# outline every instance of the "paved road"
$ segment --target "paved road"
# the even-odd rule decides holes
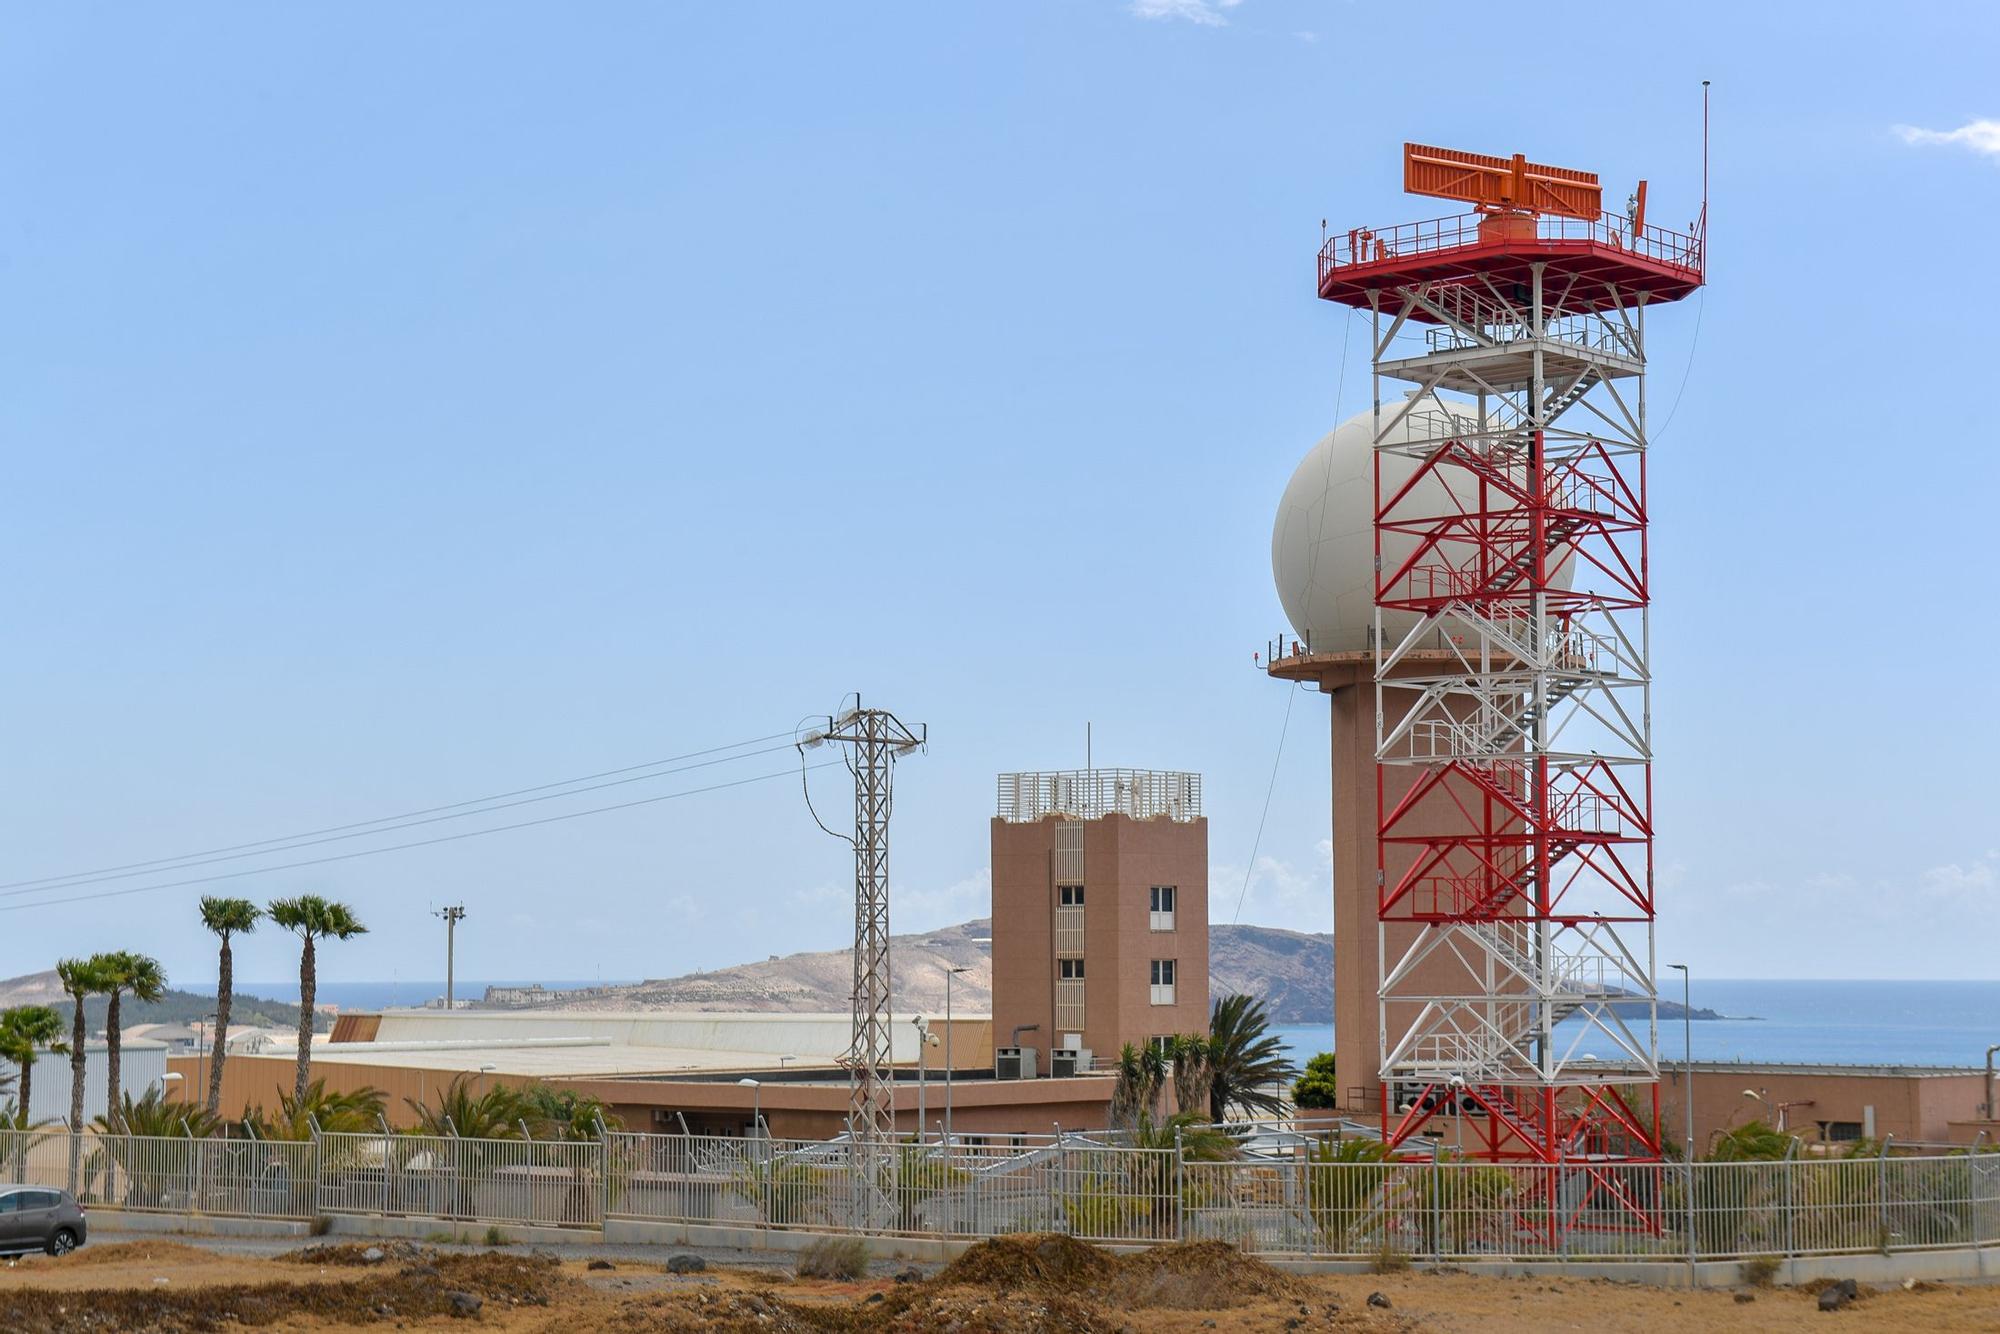
[[[579,1241],[575,1242],[521,1244],[503,1249],[550,1253],[566,1260],[606,1259],[615,1262],[662,1264],[672,1255],[684,1253],[698,1254],[713,1265],[791,1273],[793,1258],[779,1253],[731,1248],[666,1245],[618,1244]],[[390,1240],[334,1236],[324,1238],[270,1237],[225,1237],[175,1233],[121,1231],[114,1228],[92,1228],[90,1245],[167,1241],[188,1245],[225,1255],[267,1258],[308,1245],[325,1243],[387,1246]],[[903,1260],[877,1259],[870,1264],[871,1273],[884,1278],[910,1268],[929,1274],[938,1266]],[[412,1242],[442,1252],[473,1253],[496,1249],[477,1244]]]

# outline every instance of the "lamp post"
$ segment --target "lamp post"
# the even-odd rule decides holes
[[[750,1087],[753,1091],[753,1137],[763,1138],[761,1115],[761,1084],[759,1080],[746,1076],[737,1081],[739,1086]]]
[[[1692,1094],[1691,984],[1689,967],[1684,963],[1670,963],[1668,967],[1681,973],[1683,977],[1684,998],[1683,1003],[1684,1051],[1683,1100],[1685,1112],[1685,1131],[1688,1162],[1692,1165],[1695,1150],[1694,1117]]]
[[[919,1145],[924,1142],[927,1132],[927,1116],[926,1049],[939,1043],[937,1036],[929,1031],[928,1022],[924,1016],[914,1016],[912,1022],[918,1033],[919,1093],[918,1121],[916,1138]]]
[[[945,1111],[944,1134],[947,1155],[952,1153],[952,1129],[953,1083],[955,1071],[952,1048],[954,1030],[952,1002],[952,981],[955,976],[970,971],[967,966],[948,968],[946,975],[947,1007],[945,1045]]]

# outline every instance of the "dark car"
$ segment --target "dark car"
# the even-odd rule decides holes
[[[87,1234],[85,1212],[68,1192],[52,1188],[0,1184],[0,1254],[13,1254],[41,1250],[53,1255],[64,1255],[84,1244]]]

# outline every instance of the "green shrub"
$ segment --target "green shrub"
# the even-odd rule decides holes
[[[1331,1109],[1337,1107],[1339,1092],[1336,1075],[1336,1060],[1334,1052],[1325,1052],[1314,1056],[1308,1061],[1303,1074],[1293,1083],[1292,1094],[1294,1105],[1302,1109]]]
[[[1747,1258],[1741,1264],[1742,1276],[1747,1283],[1759,1287],[1770,1287],[1781,1267],[1780,1259],[1774,1256],[1764,1255]]]
[[[866,1243],[861,1238],[843,1237],[818,1240],[802,1252],[796,1266],[796,1274],[800,1277],[853,1281],[866,1276],[869,1257]]]

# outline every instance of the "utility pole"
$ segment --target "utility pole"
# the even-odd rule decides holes
[[[466,916],[466,909],[461,903],[440,909],[432,914],[444,920],[447,926],[447,971],[445,1000],[447,1014],[454,1008],[454,975],[455,925]]]
[[[830,742],[847,748],[846,762],[855,784],[854,834],[849,840],[855,852],[855,938],[853,959],[852,1044],[843,1062],[850,1070],[850,1125],[871,1158],[894,1137],[890,996],[891,987],[888,885],[888,825],[892,805],[891,782],[894,761],[926,744],[927,728],[910,729],[887,710],[861,708],[858,694],[852,706],[800,739],[801,750]]]

